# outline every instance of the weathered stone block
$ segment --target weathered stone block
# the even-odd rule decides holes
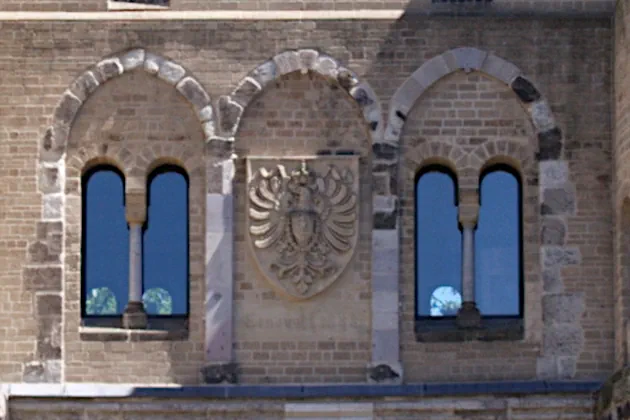
[[[581,260],[581,255],[578,248],[574,247],[542,246],[543,265],[545,269],[557,268],[555,269],[565,266],[579,264]]]
[[[40,242],[35,242],[29,246],[28,251],[29,256],[29,260],[34,263],[40,263],[53,262],[59,258],[51,257],[49,254],[48,246],[44,243]]]
[[[23,370],[23,381],[26,383],[56,383],[61,381],[61,360],[47,360],[45,361],[34,361],[25,364]],[[46,413],[42,418],[49,419],[49,413]],[[65,419],[80,418],[78,417],[62,417]]]
[[[581,326],[574,324],[564,323],[562,324],[555,324],[551,326],[545,326],[543,337],[543,354],[546,356],[577,356],[582,350],[584,342],[584,334]]]
[[[564,221],[558,218],[543,217],[541,229],[541,243],[544,245],[556,245],[561,246],[565,244],[566,240],[566,226]]]
[[[37,313],[39,317],[52,316],[61,316],[61,310],[62,300],[59,295],[47,294],[39,294],[36,301],[37,303]]]
[[[195,79],[188,76],[183,79],[177,84],[176,88],[194,107],[198,113],[210,103],[210,98],[199,82]]]
[[[569,180],[569,173],[568,162],[557,160],[546,160],[539,163],[540,177],[540,186],[544,188],[557,188],[566,184]]]
[[[141,49],[135,49],[126,53],[120,57],[120,61],[122,65],[125,72],[130,71],[142,66],[144,62],[145,58],[145,50]]]
[[[543,320],[547,326],[553,323],[579,323],[585,308],[584,299],[583,294],[574,293],[569,294],[551,294],[543,296]]]
[[[560,188],[554,188],[544,189],[543,194],[541,208],[541,215],[571,215],[575,214],[576,208],[576,194],[575,187],[571,184],[566,184]]]
[[[554,268],[546,269],[542,271],[543,284],[543,288],[545,292],[552,293],[560,293],[564,291],[564,287],[561,276],[559,266]]]
[[[27,290],[36,291],[42,291],[61,292],[62,268],[53,266],[42,266],[40,267],[26,267],[23,274],[24,282],[24,286]]]
[[[543,132],[551,129],[556,126],[555,120],[553,114],[549,105],[546,100],[540,100],[531,104],[530,111],[531,117],[535,128],[537,132]]]
[[[539,150],[538,155],[538,160],[542,161],[549,160],[558,160],[561,156],[563,147],[562,140],[562,131],[557,127],[556,127],[546,131],[538,133]]]
[[[320,56],[317,60],[316,64],[314,65],[313,69],[325,77],[336,77],[337,73],[338,64],[335,60],[330,57],[326,56]]]
[[[43,198],[43,206],[44,204],[43,215],[44,219],[54,220],[55,219],[60,219],[62,215],[63,202],[63,198],[61,194],[46,194]]]
[[[276,78],[277,67],[274,61],[270,60],[262,64],[255,69],[250,75],[258,82],[261,87],[263,87],[268,83]]]
[[[261,91],[261,87],[255,79],[249,78],[245,78],[241,83],[235,90],[232,94],[231,97],[232,100],[240,104],[241,106],[246,107],[248,103],[252,100],[255,95]]]
[[[92,71],[86,71],[76,79],[71,86],[70,89],[75,96],[82,102],[86,100],[99,86],[100,84],[96,77]]]
[[[218,107],[218,111],[220,123],[220,127],[222,131],[226,133],[233,134],[237,127],[238,122],[243,111],[243,109],[240,105],[236,103],[231,101],[229,97],[223,96],[219,98]]]
[[[158,73],[161,66],[164,61],[163,58],[156,55],[150,53],[146,53],[144,61],[144,68],[147,73],[155,75]]]
[[[61,316],[46,316],[38,319],[37,355],[40,360],[61,359]]]
[[[184,76],[186,74],[186,70],[181,66],[177,64],[167,60],[162,62],[162,63],[157,74],[158,78],[163,80],[172,85],[176,85]]]
[[[75,116],[82,104],[82,101],[80,100],[69,91],[66,91],[63,96],[55,111],[54,117],[56,121],[69,126],[72,122],[74,120]]]
[[[522,76],[517,76],[514,80],[511,85],[512,89],[516,94],[523,102],[528,103],[536,101],[541,98],[540,92],[536,88],[531,82]]]
[[[118,76],[123,73],[124,70],[118,58],[111,58],[103,60],[96,65],[96,68],[98,72],[99,81],[104,82]]]

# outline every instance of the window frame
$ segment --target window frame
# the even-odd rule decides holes
[[[456,173],[447,166],[439,163],[434,163],[422,167],[416,174],[414,181],[414,271],[414,317],[416,321],[431,321],[448,319],[453,320],[457,317],[452,315],[437,317],[429,315],[419,315],[418,301],[420,289],[420,283],[418,273],[418,232],[418,188],[420,179],[425,175],[432,172],[436,172],[448,175],[453,184],[454,192],[454,204],[457,209],[459,205],[459,188],[458,179]],[[457,218],[456,220],[461,238],[462,228]],[[460,248],[464,246],[460,238]],[[461,265],[461,261],[458,263]]]
[[[497,163],[486,166],[481,172],[478,180],[479,199],[479,217],[481,214],[482,208],[482,196],[481,189],[484,178],[488,175],[494,172],[505,172],[514,177],[517,183],[518,229],[518,281],[519,303],[519,315],[485,315],[481,312],[482,320],[489,319],[524,319],[525,313],[525,307],[524,296],[525,292],[524,281],[524,255],[523,232],[524,225],[523,220],[523,184],[520,172],[510,165],[503,163]],[[475,257],[477,254],[477,244],[475,241]],[[475,287],[478,281],[475,273]],[[478,228],[478,223],[475,227],[475,232]]]
[[[520,341],[524,339],[525,301],[524,272],[524,253],[523,230],[524,226],[523,213],[523,202],[524,186],[520,172],[508,164],[498,163],[489,165],[482,170],[479,177],[477,187],[480,192],[483,177],[492,172],[502,169],[514,176],[518,184],[519,234],[519,307],[520,315],[503,316],[499,315],[481,316],[482,324],[480,328],[470,329],[460,327],[457,322],[457,316],[444,316],[440,317],[422,316],[418,314],[418,301],[419,283],[417,267],[418,261],[418,227],[417,220],[418,198],[417,190],[420,177],[429,172],[436,171],[450,175],[454,182],[455,190],[455,205],[459,206],[459,187],[457,174],[445,164],[436,163],[424,166],[417,173],[414,179],[414,264],[414,330],[417,342],[453,342],[476,341]],[[458,227],[462,233],[462,226],[457,219]],[[479,193],[479,203],[481,208],[481,197]],[[461,244],[463,248],[463,239]]]
[[[97,173],[105,170],[114,172],[122,181],[122,201],[123,207],[126,207],[126,179],[124,174],[119,168],[112,164],[108,163],[102,163],[94,166],[86,170],[81,176],[81,267],[80,271],[81,277],[81,289],[80,294],[81,302],[80,307],[81,319],[89,323],[102,324],[100,323],[108,324],[118,319],[122,320],[122,314],[87,314],[86,307],[87,297],[86,270],[87,266],[85,261],[87,244],[86,224],[87,216],[87,186],[91,177]],[[129,232],[129,225],[125,219],[126,227]],[[129,280],[127,275],[127,286]]]
[[[186,280],[185,284],[186,308],[186,313],[183,315],[165,315],[147,314],[150,321],[159,322],[159,320],[187,320],[190,315],[190,219],[190,179],[185,169],[178,165],[169,163],[159,165],[150,171],[147,177],[146,186],[146,220],[142,227],[142,297],[146,291],[145,284],[144,266],[146,262],[145,253],[145,233],[148,228],[150,223],[149,216],[151,184],[155,178],[159,175],[167,173],[176,173],[183,176],[186,184]]]

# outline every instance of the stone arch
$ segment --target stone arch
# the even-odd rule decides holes
[[[218,103],[218,110],[219,130],[221,137],[233,139],[239,128],[243,112],[256,95],[263,91],[266,85],[284,75],[299,71],[303,73],[313,72],[328,80],[337,82],[357,103],[370,130],[373,143],[379,142],[382,137],[384,126],[380,102],[374,91],[366,81],[360,81],[357,74],[342,66],[336,59],[312,49],[302,49],[284,51],[258,66],[239,82],[236,88],[228,95],[220,97]]]
[[[539,140],[539,156],[541,160],[560,159],[562,152],[562,135],[547,101],[533,83],[525,77],[520,69],[511,63],[491,53],[474,48],[466,47],[453,49],[431,59],[418,68],[399,88],[394,95],[390,104],[387,128],[384,137],[385,143],[397,148],[405,121],[410,110],[423,93],[439,80],[445,76],[462,69],[467,72],[478,71],[500,81],[509,87],[516,95],[531,120]]]
[[[64,93],[54,112],[52,123],[46,131],[40,146],[40,161],[48,162],[60,160],[65,153],[71,127],[75,118],[82,106],[93,93],[101,86],[107,82],[124,74],[137,69],[141,69],[173,86],[193,108],[203,128],[206,140],[214,137],[213,111],[210,97],[199,81],[180,65],[163,57],[153,54],[142,49],[134,49],[104,59],[85,71],[75,79]]]

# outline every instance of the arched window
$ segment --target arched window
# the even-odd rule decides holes
[[[189,310],[188,287],[189,266],[188,177],[182,169],[176,166],[164,165],[153,171],[148,179],[148,202],[147,219],[143,239],[143,298],[145,309],[150,316],[186,316]]]
[[[456,179],[453,173],[441,166],[431,166],[422,171],[416,181],[416,313],[417,317],[434,317],[455,316],[461,304],[461,233],[458,226],[457,192]]]
[[[483,172],[480,181],[480,203],[479,216],[475,238],[475,293],[477,306],[483,316],[521,316],[523,307],[522,278],[522,186],[519,174],[510,167],[503,165],[496,165]]]
[[[105,316],[122,314],[128,299],[129,247],[128,228],[125,216],[124,189],[124,176],[116,167],[104,165],[92,169],[85,173],[82,179],[82,300],[82,316]]]

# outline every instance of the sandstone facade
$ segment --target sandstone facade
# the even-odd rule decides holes
[[[454,2],[410,1],[306,1],[296,2],[171,0],[169,6],[144,12],[144,5],[109,1],[6,0],[0,4],[0,91],[4,100],[0,107],[0,362],[0,415],[16,419],[65,418],[407,418],[573,418],[624,418],[629,310],[628,269],[628,164],[626,160],[627,45],[625,31],[630,19],[630,4],[606,0]],[[429,323],[419,330],[415,306],[415,185],[417,174],[428,165],[442,164],[457,176],[460,218],[477,217],[480,173],[495,162],[511,166],[522,180],[523,316],[501,331],[434,330]],[[189,316],[160,328],[132,329],[90,325],[81,317],[82,175],[102,163],[116,167],[124,174],[127,221],[146,219],[147,176],[162,163],[180,166],[189,178]],[[287,162],[312,160],[319,196],[345,206],[352,195],[358,204],[340,211],[332,241],[326,251],[301,250],[302,254],[338,251],[319,274],[327,286],[312,296],[291,295],[269,279],[275,257],[252,246],[250,171],[254,158]],[[343,160],[351,170],[325,178],[327,164]],[[293,186],[294,197],[305,199],[306,177]],[[316,211],[320,230],[328,216]],[[253,209],[264,220],[265,203]],[[352,193],[334,193],[343,183]]]

